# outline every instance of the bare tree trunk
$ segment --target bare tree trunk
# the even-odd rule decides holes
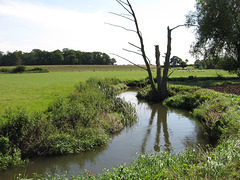
[[[160,56],[159,45],[155,45],[155,52],[156,62],[157,76],[158,93],[159,94],[160,94],[162,81],[161,70],[160,60]]]
[[[153,90],[154,95],[157,95],[157,92],[154,81],[151,70],[151,68],[146,55],[145,50],[143,39],[142,35],[139,29],[138,22],[134,11],[129,1],[127,0],[128,5],[131,11],[131,14],[134,19],[134,22],[136,27],[136,31],[138,35],[140,41],[141,49],[140,47],[142,55],[142,56],[146,66],[150,82],[152,90]]]
[[[167,88],[168,74],[170,63],[171,47],[171,33],[172,29],[169,28],[169,25],[167,28],[168,35],[166,36],[168,36],[167,51],[165,58],[163,74],[162,81],[160,89],[160,101],[162,101],[167,98],[168,94]]]

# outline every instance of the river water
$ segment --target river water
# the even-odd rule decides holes
[[[136,108],[138,119],[136,123],[131,127],[126,128],[118,134],[113,136],[108,144],[95,150],[78,154],[50,157],[45,157],[30,159],[30,163],[26,166],[22,167],[14,168],[8,170],[0,173],[0,179],[6,180],[15,178],[19,174],[26,175],[30,177],[35,173],[40,174],[47,174],[52,175],[56,173],[62,175],[64,174],[69,177],[75,175],[77,176],[85,171],[85,169],[95,174],[100,173],[105,169],[110,169],[120,164],[128,164],[134,161],[142,153],[155,153],[162,151],[174,152],[178,153],[186,150],[187,147],[191,147],[200,144],[202,145],[207,144],[207,139],[203,134],[202,130],[187,111],[176,109],[167,108],[161,104],[153,104],[137,100],[135,91],[128,91],[119,95],[120,97],[133,104]]]

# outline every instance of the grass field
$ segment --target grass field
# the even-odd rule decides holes
[[[46,109],[49,103],[55,98],[59,96],[63,96],[67,94],[74,89],[74,85],[82,81],[84,81],[92,77],[97,78],[104,78],[115,77],[121,80],[136,79],[141,79],[147,77],[147,72],[138,68],[134,66],[104,66],[71,66],[67,65],[65,66],[41,66],[51,71],[48,73],[34,73],[12,74],[0,74],[0,112],[9,107],[14,108],[19,106],[24,107],[31,110],[42,110]],[[206,70],[202,71],[192,70],[191,71],[185,70],[175,70],[171,77],[186,77],[190,76],[205,77],[215,77],[219,75],[224,77],[228,76],[236,76],[234,75],[229,75],[229,73],[225,71]]]

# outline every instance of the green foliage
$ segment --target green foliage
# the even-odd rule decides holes
[[[17,66],[16,67],[12,69],[12,73],[20,73],[25,72],[26,68],[25,66],[21,65]]]
[[[0,68],[0,72],[5,73],[10,73],[11,71],[11,69],[7,68]]]
[[[36,67],[28,69],[23,65],[18,65],[20,66],[17,66],[13,68],[0,68],[0,72],[5,73],[21,73],[25,72],[30,73],[44,73],[49,72],[46,68],[38,67]]]
[[[59,50],[51,51],[53,52],[43,51],[38,49],[34,49],[29,53],[25,53],[20,51],[16,51],[12,53],[10,52],[3,54],[1,52],[0,59],[0,66],[13,66],[22,64],[25,65],[61,65],[66,64],[70,65],[81,64],[94,65],[92,64],[103,65],[113,65],[117,62],[114,58],[110,58],[106,53],[96,52],[85,52],[77,51],[65,48],[61,51]]]
[[[16,111],[8,110],[5,115],[4,119],[2,121],[0,129],[1,135],[6,136],[4,137],[8,136],[9,140],[11,141],[11,145],[14,146],[19,146],[20,142],[21,144],[21,139],[26,129],[27,131],[27,126],[30,120],[28,115],[25,109],[19,109]]]
[[[217,4],[215,0],[196,0],[196,11],[187,15],[187,24],[195,25],[196,29],[197,39],[195,44],[194,44],[192,52],[195,54],[205,55],[205,59],[215,59],[220,62],[222,58],[226,59],[228,66],[229,70],[235,72],[239,72],[240,66],[240,45],[239,41],[240,29],[240,20],[239,16],[240,12],[239,5],[240,7],[239,0],[222,0],[217,2]]]
[[[27,69],[26,72],[31,72],[40,73],[44,73],[49,72],[48,69],[40,67],[35,67],[33,68]]]
[[[10,146],[10,142],[8,138],[4,137],[0,137],[0,152],[3,154],[7,154],[5,153],[9,152]]]
[[[51,134],[46,140],[49,145],[47,154],[61,154],[74,153],[93,149],[94,147],[103,145],[103,144],[107,143],[108,137],[106,133],[104,131],[93,128],[81,128],[75,132],[73,132],[77,134],[61,133]]]
[[[215,92],[211,90],[196,88],[188,87],[185,89],[189,92],[182,93],[178,90],[185,87],[181,86],[179,87],[175,85],[172,89],[173,92],[175,87],[178,87],[175,91],[177,94],[174,96],[167,99],[164,103],[169,106],[172,106],[178,108],[182,108],[187,109],[193,112],[193,114],[198,120],[202,121],[206,131],[211,139],[215,141],[220,139],[220,137],[224,137],[232,135],[239,135],[240,121],[239,122],[240,117],[239,100],[238,96],[231,95],[227,95],[220,93]]]
[[[180,93],[177,95],[169,98],[165,101],[166,105],[170,105],[170,106],[178,108],[180,107],[184,109],[190,110],[191,111],[196,108],[207,100],[211,98],[210,97],[214,96],[214,92],[208,91],[209,90],[203,91],[205,90],[200,90],[194,91],[197,89],[193,87],[191,87],[187,91],[183,91],[186,93]],[[176,90],[176,86],[175,88],[171,88],[171,90],[175,89]],[[177,90],[178,92],[179,90],[179,89]]]
[[[196,149],[190,149],[183,152],[179,154],[170,153],[166,152],[161,152],[157,154],[143,154],[139,155],[138,159],[134,162],[129,165],[120,165],[116,168],[114,168],[110,171],[105,169],[102,174],[95,174],[87,171],[84,175],[75,176],[70,178],[67,178],[65,175],[61,176],[57,175],[44,177],[37,177],[32,179],[40,179],[44,180],[48,179],[74,179],[78,180],[83,179],[91,179],[95,180],[110,179],[176,179],[240,179],[239,169],[240,155],[239,157],[240,145],[240,140],[236,139],[230,140],[224,139],[216,148],[209,150],[203,150],[200,146]]]

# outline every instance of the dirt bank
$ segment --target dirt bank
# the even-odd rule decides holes
[[[240,84],[229,84],[227,85],[212,86],[204,87],[206,88],[214,90],[219,92],[233,94],[240,95]]]

